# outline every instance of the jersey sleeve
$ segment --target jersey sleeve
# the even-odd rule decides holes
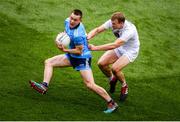
[[[127,30],[125,30],[119,38],[120,39],[124,41],[125,42],[126,42],[131,38],[133,37],[134,31],[129,29]]]
[[[112,27],[112,25],[111,20],[107,20],[109,21],[106,21],[103,25],[105,29],[113,28]]]
[[[69,22],[69,18],[66,18],[64,22],[64,27],[66,28],[67,27]]]

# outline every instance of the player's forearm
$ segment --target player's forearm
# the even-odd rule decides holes
[[[119,43],[116,42],[112,43],[102,45],[96,46],[95,45],[95,49],[92,50],[99,51],[104,51],[111,50],[117,48],[122,45],[123,45],[123,42]]]
[[[102,51],[111,50],[117,47],[117,46],[112,43],[108,43],[110,44],[107,44],[96,46],[96,49],[94,50],[98,51]]]
[[[98,29],[96,28],[94,29],[88,33],[87,38],[89,40],[93,38],[94,36],[98,34]]]

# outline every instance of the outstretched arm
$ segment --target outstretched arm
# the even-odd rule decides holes
[[[116,39],[116,41],[112,43],[105,44],[103,45],[95,46],[91,44],[89,45],[89,49],[93,51],[102,51],[111,50],[116,48],[124,44],[124,41],[120,39]]]
[[[105,31],[105,29],[103,25],[100,26],[92,30],[88,33],[87,38],[88,41],[98,34],[104,31]]]

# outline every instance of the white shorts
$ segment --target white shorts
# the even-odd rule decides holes
[[[137,58],[139,52],[139,48],[133,49],[129,49],[127,50],[122,48],[124,47],[119,47],[119,48],[114,49],[115,52],[118,57],[120,57],[124,55],[127,56],[127,57],[131,63],[132,62]]]

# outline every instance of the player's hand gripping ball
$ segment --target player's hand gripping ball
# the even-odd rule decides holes
[[[60,33],[57,35],[57,36],[55,41],[59,44],[61,44],[66,47],[68,47],[70,43],[70,37],[64,32]]]

